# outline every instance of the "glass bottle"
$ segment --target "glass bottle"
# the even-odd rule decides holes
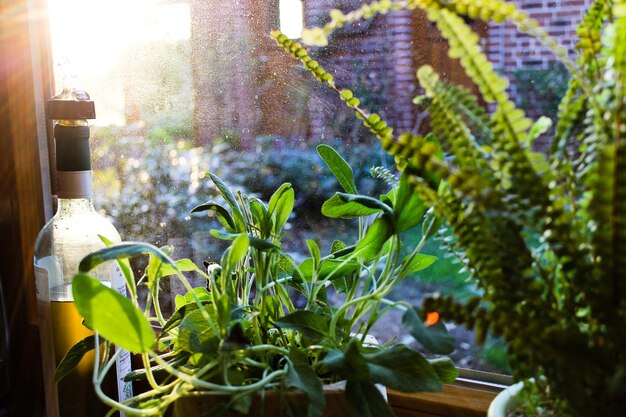
[[[89,126],[87,120],[95,118],[95,107],[88,94],[74,80],[65,83],[62,93],[51,99],[47,106],[48,118],[55,120],[54,133],[56,148],[58,209],[55,215],[41,230],[36,240],[34,258],[41,341],[48,417],[93,417],[104,416],[109,409],[96,395],[92,381],[94,353],[87,354],[73,371],[56,385],[54,379],[54,371],[68,350],[77,342],[93,333],[85,327],[74,305],[72,291],[72,278],[78,270],[78,264],[85,255],[105,246],[99,235],[115,243],[121,242],[119,234],[111,223],[93,208],[91,180],[92,174],[89,147]],[[106,395],[122,400],[132,396],[132,387],[123,381],[123,377],[130,371],[130,355],[124,351],[117,363],[117,380],[112,375],[103,386]],[[107,263],[90,272],[94,277],[126,294],[124,279],[116,263]]]

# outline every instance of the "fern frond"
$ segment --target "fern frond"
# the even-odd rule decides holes
[[[455,114],[457,118],[465,123],[475,136],[476,146],[484,144],[490,144],[493,140],[490,128],[491,123],[489,115],[485,108],[478,103],[478,99],[469,89],[453,84],[447,80],[443,80],[438,77],[432,85],[432,91],[426,98],[438,97],[441,104],[451,112]],[[424,88],[425,79],[419,83]],[[420,70],[418,70],[418,80],[420,76]]]
[[[471,117],[475,120],[479,117],[473,108],[478,106],[476,102],[466,97],[460,89],[454,89],[442,83],[437,73],[429,66],[422,66],[417,73],[420,84],[426,91],[426,96],[431,98],[429,109],[431,117],[431,126],[435,134],[447,148],[450,154],[454,156],[456,166],[473,176],[482,176],[491,186],[495,186],[495,178],[489,164],[487,156],[476,142],[471,132],[458,114],[460,111],[462,116]],[[481,123],[486,123],[482,119]]]
[[[341,99],[347,106],[355,111],[356,117],[363,120],[363,124],[378,137],[381,142],[386,143],[393,140],[393,129],[376,113],[369,114],[359,107],[360,101],[351,90],[345,89],[341,90],[336,86],[333,76],[329,73],[316,61],[311,58],[306,50],[300,43],[292,41],[288,37],[278,30],[274,30],[269,34],[276,42],[281,47],[287,52],[291,54],[293,58],[299,60],[306,69],[319,81],[327,85],[338,94]]]
[[[474,204],[468,204],[455,193],[450,190],[437,193],[420,177],[415,176],[412,180],[416,190],[427,204],[433,207],[436,213],[444,218],[452,229],[456,238],[455,247],[463,251],[467,266],[476,278],[478,287],[486,291],[481,297],[488,302],[498,299],[506,299],[508,304],[502,308],[508,311],[519,311],[519,303],[523,303],[541,312],[542,306],[527,298],[528,293],[543,291],[543,284],[534,281],[534,276],[531,272],[534,262],[522,237],[521,228],[515,225],[507,215],[493,215],[484,211],[482,207]],[[453,309],[449,311],[450,304],[439,306],[436,311],[440,311],[447,319],[449,314],[457,318]],[[462,322],[472,316],[465,315],[459,319]],[[471,329],[474,323],[466,323]]]
[[[370,168],[370,173],[373,178],[380,179],[382,180],[391,187],[395,187],[399,182],[397,176],[385,167],[381,166],[375,166]]]
[[[612,143],[605,146],[600,153],[594,174],[590,176],[591,187],[593,197],[590,202],[588,210],[594,222],[593,245],[596,250],[594,256],[598,259],[599,267],[603,276],[607,277],[613,277],[616,272],[615,267],[615,263],[617,256],[613,253],[615,249],[615,231],[614,219],[616,199],[615,190],[616,148]]]
[[[621,310],[618,314],[626,315],[626,303],[623,299],[626,295],[626,285],[621,277],[626,269],[626,2],[621,2],[613,9],[615,22],[607,28],[604,44],[605,54],[609,57],[604,77],[605,82],[601,94],[607,113],[604,118],[610,117],[611,131],[606,142],[597,144],[599,157],[591,169],[593,173],[588,178],[593,197],[589,206],[589,211],[596,226],[593,233],[594,247],[597,251],[596,257],[605,285],[611,285],[615,292],[617,300],[621,300]],[[607,320],[611,320],[611,314],[605,310]],[[602,304],[596,307],[602,312]]]
[[[586,151],[590,148],[594,149],[596,141],[603,142],[608,130],[608,125],[601,119],[604,115],[596,111],[591,114],[586,114],[589,109],[597,109],[597,99],[589,100],[580,84],[580,79],[572,78],[569,82],[568,89],[561,102],[559,108],[558,121],[555,132],[555,136],[552,147],[552,156],[555,161],[567,156],[568,149],[574,142],[574,138],[584,132],[581,142],[583,146],[580,150],[583,154],[579,168],[585,170],[585,166],[592,164],[593,160],[587,157],[593,154]],[[584,76],[588,85],[601,85],[602,75],[601,69],[606,65],[606,57],[600,54],[601,44],[600,40],[602,28],[606,20],[610,10],[606,0],[596,0],[590,7],[581,22],[577,30],[579,41],[577,45],[580,55],[578,59],[579,67],[584,70]],[[589,106],[594,103],[596,107]]]
[[[435,22],[441,33],[448,41],[450,45],[449,56],[459,59],[466,72],[476,84],[486,101],[496,103],[496,109],[492,117],[495,155],[496,159],[505,170],[509,172],[512,186],[518,193],[528,197],[531,203],[546,208],[548,201],[539,199],[547,195],[547,189],[542,179],[534,170],[523,147],[528,130],[532,124],[521,109],[516,108],[506,92],[508,81],[496,73],[479,46],[479,38],[465,23],[461,18],[446,9],[438,10],[431,9],[428,15],[429,19]]]
[[[626,113],[626,8],[626,2],[622,1],[614,8],[615,23],[607,29],[606,52],[610,57],[605,76],[608,86],[613,85],[613,97],[609,98],[609,101],[614,100],[608,108],[613,110],[612,127],[613,141],[617,146],[626,141],[626,119],[624,116]]]
[[[508,101],[508,96],[505,91],[508,85],[508,81],[493,70],[493,66],[482,52],[479,42],[479,37],[460,17],[445,9],[439,10],[431,9],[428,14],[428,18],[436,24],[442,35],[449,42],[449,51],[448,55],[452,58],[458,58],[466,72],[476,84],[485,100],[490,103]]]
[[[508,175],[502,179],[502,188],[512,194],[512,198],[506,197],[510,201],[516,201],[519,206],[514,212],[522,212],[529,209],[527,226],[543,232],[546,241],[554,252],[563,262],[563,274],[569,279],[581,284],[589,270],[588,250],[580,244],[581,240],[580,231],[574,230],[573,216],[560,200],[550,201],[550,190],[543,177],[536,172],[523,145],[529,127],[531,123],[521,110],[515,107],[505,91],[507,81],[495,73],[480,49],[477,38],[460,18],[447,10],[443,9],[439,11],[430,11],[429,18],[436,22],[444,37],[448,39],[451,47],[450,54],[459,57],[466,71],[477,84],[482,94],[496,103],[496,109],[492,116],[493,124],[492,128],[494,140],[493,147],[494,161],[499,164],[499,171]],[[502,200],[494,200],[493,204],[502,204]]]
[[[577,29],[577,34],[579,39],[576,47],[580,53],[579,64],[585,71],[590,83],[594,84],[600,81],[601,77],[601,70],[604,66],[606,62],[600,62],[601,55],[600,53],[602,46],[601,42],[602,28],[605,22],[609,10],[609,6],[606,0],[595,0],[588,9]]]
[[[580,54],[578,59],[579,67],[584,69],[587,83],[591,85],[599,84],[602,77],[601,70],[606,65],[606,59],[600,54],[601,46],[601,32],[610,10],[607,0],[595,0],[590,6],[581,21],[577,29],[579,39],[576,47]],[[584,115],[589,107],[579,79],[571,78],[566,92],[559,106],[558,121],[552,148],[552,153],[555,158],[561,158],[565,153],[567,148],[572,142],[573,136],[577,133],[576,130],[583,130],[584,121],[592,121],[589,118],[585,119]]]
[[[577,131],[583,129],[583,122],[585,113],[587,108],[587,103],[578,83],[575,79],[570,79],[567,90],[559,105],[556,125],[554,139],[552,143],[551,155],[558,159],[564,157],[570,149]]]

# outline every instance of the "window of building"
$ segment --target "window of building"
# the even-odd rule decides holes
[[[49,0],[52,45],[57,79],[62,70],[76,73],[95,102],[97,115],[92,133],[97,208],[112,218],[125,240],[146,240],[154,244],[174,246],[174,257],[188,257],[199,263],[219,257],[224,247],[208,233],[214,226],[204,218],[189,214],[191,209],[216,194],[206,178],[207,171],[215,173],[233,187],[266,199],[282,182],[293,182],[297,200],[295,215],[290,221],[287,250],[296,257],[305,255],[307,238],[317,239],[325,252],[335,239],[350,240],[351,227],[319,215],[321,203],[339,189],[315,153],[315,144],[333,144],[353,165],[360,189],[376,196],[384,191],[385,183],[369,174],[371,166],[393,169],[393,163],[370,134],[342,103],[275,45],[264,22],[274,21],[276,2],[251,0],[111,1]],[[447,58],[444,42],[419,12],[398,12],[368,20],[335,35],[332,48],[312,50],[312,55],[334,75],[338,86],[352,89],[365,107],[380,114],[400,130],[419,131],[425,119],[412,102],[420,90],[414,76],[417,66],[432,61],[451,81],[467,83],[457,64]],[[433,240],[423,250],[440,258],[433,266],[405,282],[397,293],[417,305],[426,293],[437,291],[465,298],[478,291],[456,260],[445,256],[441,241]],[[533,54],[521,38],[517,52],[504,49],[505,28],[480,28],[494,62],[515,79],[526,80],[532,86],[547,79],[546,75],[554,72],[552,64]],[[508,373],[504,346],[494,338],[481,349],[474,345],[472,333],[456,326],[457,348],[452,355],[459,367],[499,373]],[[325,23],[330,7],[346,8],[346,2],[279,0],[279,26],[291,39],[300,37],[303,25]],[[558,97],[566,81],[557,77],[533,94],[526,88],[516,90],[518,98],[530,108],[542,101],[542,94]],[[393,338],[411,344],[400,323],[400,316],[393,316],[377,330],[382,342]],[[510,59],[518,63],[512,67],[503,64]],[[420,239],[417,229],[409,239]],[[567,27],[573,31],[574,19]]]
[[[280,0],[279,3],[280,27],[281,32],[282,32],[291,39],[300,38],[302,32],[304,16],[303,15],[303,4],[302,0]]]

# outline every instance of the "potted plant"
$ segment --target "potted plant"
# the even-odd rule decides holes
[[[480,92],[479,99],[465,89],[443,81],[431,67],[425,65],[416,72],[425,94],[415,100],[430,111],[432,134],[424,137],[410,132],[397,134],[375,113],[364,111],[350,90],[338,88],[330,74],[308,55],[303,46],[278,32],[272,33],[278,44],[300,61],[317,79],[336,91],[395,158],[415,193],[435,212],[456,237],[450,244],[471,271],[482,294],[463,304],[451,298],[428,298],[422,308],[475,330],[478,343],[483,342],[488,332],[506,341],[514,376],[534,392],[526,412],[542,409],[560,416],[622,415],[626,406],[626,157],[626,2],[597,0],[590,5],[579,27],[575,60],[541,27],[513,4],[497,0],[419,1],[379,1],[364,5],[348,14],[333,10],[326,26],[306,30],[302,38],[311,44],[326,45],[329,36],[345,24],[402,8],[422,9],[450,44],[449,56],[457,58]],[[533,140],[549,129],[551,121],[543,117],[533,123],[507,94],[508,80],[496,72],[482,51],[478,35],[472,32],[465,19],[479,19],[489,23],[511,23],[549,48],[568,70],[571,80],[559,107],[550,154],[533,152]]]
[[[129,415],[161,415],[170,409],[178,416],[201,415],[209,411],[250,415],[334,415],[393,415],[381,392],[381,386],[407,392],[440,390],[443,384],[455,380],[456,370],[449,358],[426,359],[422,354],[404,345],[374,344],[368,337],[371,328],[385,312],[395,307],[404,310],[403,323],[422,344],[435,353],[444,354],[453,350],[453,340],[437,317],[423,318],[410,304],[387,300],[386,295],[405,277],[428,266],[436,259],[418,252],[432,232],[433,219],[426,222],[422,241],[413,248],[402,247],[401,233],[420,224],[427,210],[404,174],[380,199],[358,194],[350,166],[333,148],[321,144],[317,150],[346,192],[336,194],[325,203],[321,212],[332,218],[359,219],[357,235],[353,242],[335,241],[325,257],[316,242],[308,240],[309,256],[299,263],[281,249],[281,238],[294,204],[294,191],[289,183],[281,185],[268,202],[230,190],[219,177],[209,174],[225,204],[211,200],[195,208],[193,212],[211,212],[224,228],[211,232],[216,238],[231,241],[218,263],[207,264],[206,271],[187,259],[171,260],[168,248],[158,248],[149,244],[128,242],[104,248],[83,258],[73,282],[74,303],[87,325],[98,333],[69,351],[56,373],[59,379],[78,362],[87,350],[96,349],[94,376],[95,390],[106,404]],[[122,404],[106,396],[99,387],[121,350],[110,349],[111,344],[140,355],[143,366],[126,377],[132,380],[141,380],[146,388]],[[88,274],[94,267],[115,259],[125,275],[129,298],[125,298]],[[159,281],[164,277],[177,276],[188,291],[175,297],[176,310],[170,317],[164,317],[159,304]],[[134,279],[128,258],[147,254],[147,267],[138,281]],[[183,272],[193,272],[206,278],[207,287],[191,288]],[[139,287],[145,288],[145,300],[140,297]],[[336,301],[328,298],[332,288]]]

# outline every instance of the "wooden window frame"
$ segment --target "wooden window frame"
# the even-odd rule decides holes
[[[46,0],[6,0],[0,4],[0,74],[0,121],[3,149],[0,153],[0,234],[3,240],[0,256],[0,277],[7,306],[10,334],[12,391],[9,415],[45,417],[45,407],[37,326],[35,290],[32,264],[34,243],[39,230],[52,214],[51,171],[52,140],[47,137],[50,125],[45,118],[44,104],[51,96],[52,77]],[[399,417],[485,416],[490,402],[509,380],[505,379],[492,383],[473,380],[477,372],[462,372],[462,377],[439,393],[406,394],[389,390],[389,403]]]
[[[8,414],[12,416],[39,417],[45,414],[33,268],[33,251],[37,233],[52,213],[50,186],[47,131],[43,104],[50,95],[47,21],[46,6],[43,0],[6,0],[0,3],[0,94],[0,123],[3,148],[0,154],[0,235],[3,241],[0,253],[0,275],[6,306],[9,334],[9,377],[11,382],[8,403]]]
[[[491,402],[499,392],[512,383],[512,379],[510,376],[465,369],[459,369],[459,376],[455,382],[445,386],[441,392],[431,393],[420,393],[408,394],[390,390],[388,394],[389,402],[397,417],[485,417]]]

